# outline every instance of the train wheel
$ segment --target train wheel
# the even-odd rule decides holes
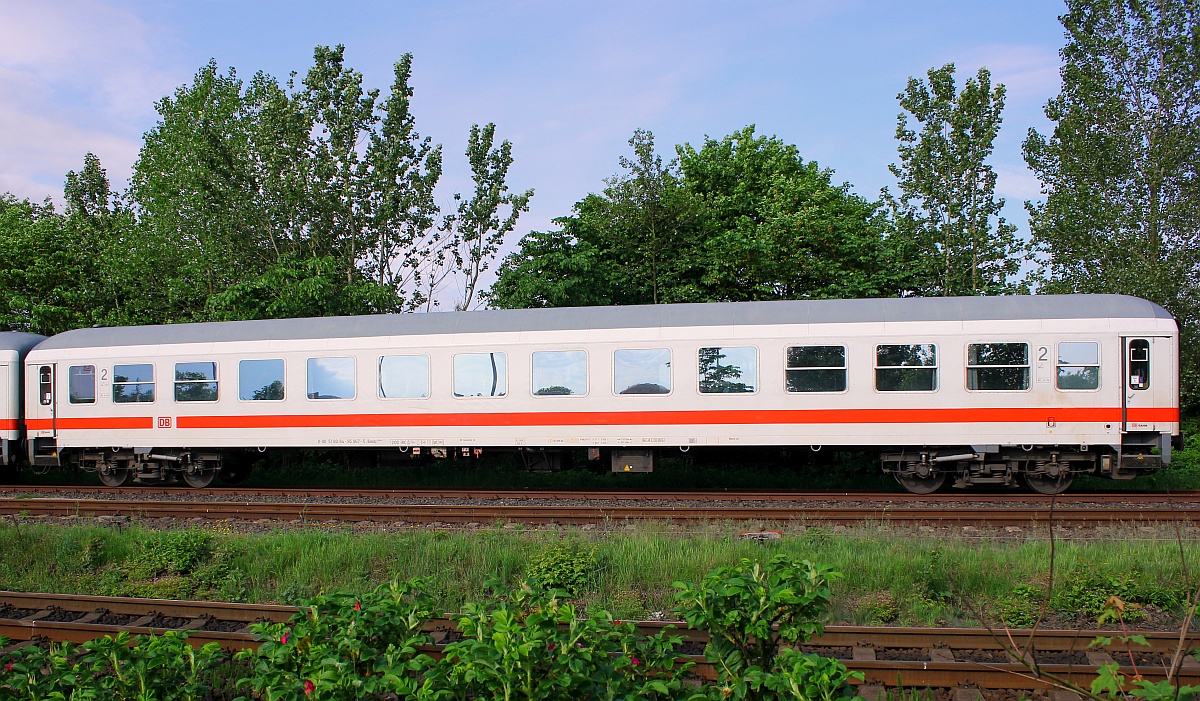
[[[113,487],[118,487],[126,485],[130,480],[132,475],[131,470],[122,468],[108,469],[102,467],[97,473],[101,482],[106,486]]]
[[[894,473],[896,481],[907,491],[914,494],[930,494],[937,491],[944,485],[946,477],[945,473],[939,472],[933,472],[927,476],[923,477],[915,474],[904,474],[898,472]]]
[[[1064,471],[1057,476],[1051,476],[1043,474],[1022,474],[1022,480],[1029,489],[1036,493],[1048,495],[1060,494],[1070,487],[1073,481],[1073,473]]]
[[[194,472],[182,472],[183,481],[189,486],[195,488],[205,488],[211,485],[217,476],[217,470],[203,470]]]

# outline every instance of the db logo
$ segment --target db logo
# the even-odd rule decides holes
[[[172,417],[157,417],[157,428],[172,428]]]

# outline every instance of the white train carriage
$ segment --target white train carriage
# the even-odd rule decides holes
[[[549,455],[575,448],[610,456],[614,471],[651,470],[657,451],[704,446],[821,446],[880,447],[884,468],[913,492],[933,491],[949,477],[959,485],[1027,483],[1039,492],[1061,491],[1079,471],[1123,479],[1167,465],[1179,425],[1176,323],[1160,306],[1133,297],[1073,295],[770,302],[458,312],[83,329],[49,338],[28,354],[26,366],[30,459],[37,464],[73,463],[97,471],[108,485],[181,476],[191,485],[206,485],[229,462],[230,449],[311,448],[448,451],[504,448]]]
[[[46,338],[40,335],[20,332],[0,332],[0,465],[10,465],[20,454],[18,450],[24,439],[24,426],[22,420],[22,368],[24,359],[29,350]]]

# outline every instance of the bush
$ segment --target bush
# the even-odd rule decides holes
[[[553,590],[560,590],[572,596],[579,594],[594,581],[594,574],[598,565],[595,547],[584,546],[576,543],[556,543],[534,557],[527,572],[527,578],[538,587]]]

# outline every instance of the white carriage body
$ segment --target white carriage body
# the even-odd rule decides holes
[[[514,310],[86,329],[54,336],[29,353],[26,363],[26,408],[30,438],[53,439],[58,451],[87,448],[192,449],[296,447],[397,449],[415,446],[481,447],[897,446],[1120,446],[1124,433],[1159,434],[1166,444],[1178,430],[1178,331],[1174,320],[1156,304],[1112,294],[1019,297],[772,302],[535,310]],[[967,385],[967,346],[979,343],[1028,343],[1029,389],[1000,391],[970,390]],[[875,380],[877,345],[935,344],[937,381],[935,391],[878,391]],[[798,346],[844,346],[846,389],[838,392],[789,392],[786,384],[787,348]],[[756,348],[757,368],[753,392],[705,394],[699,391],[698,352],[710,348]],[[669,394],[617,394],[613,385],[614,352],[631,349],[669,349],[671,374]],[[537,396],[531,383],[531,353],[568,350],[586,352],[587,386],[582,394]],[[452,390],[454,355],[464,353],[505,353],[507,395],[457,397]],[[379,359],[397,355],[428,356],[429,397],[408,399],[380,398]],[[1059,390],[1055,377],[1059,343],[1099,343],[1099,387],[1093,390]],[[353,399],[308,398],[307,366],[312,358],[354,358]],[[239,362],[257,359],[283,360],[285,376],[283,400],[239,399]],[[176,363],[215,363],[217,401],[176,401],[172,391]],[[111,373],[116,365],[153,364],[153,402],[114,403]],[[1133,390],[1127,381],[1128,339],[1144,339],[1150,348],[1148,388]],[[65,380],[69,367],[94,366],[98,382],[93,403],[72,403]],[[41,369],[49,365],[60,379],[48,404],[35,393]]]

